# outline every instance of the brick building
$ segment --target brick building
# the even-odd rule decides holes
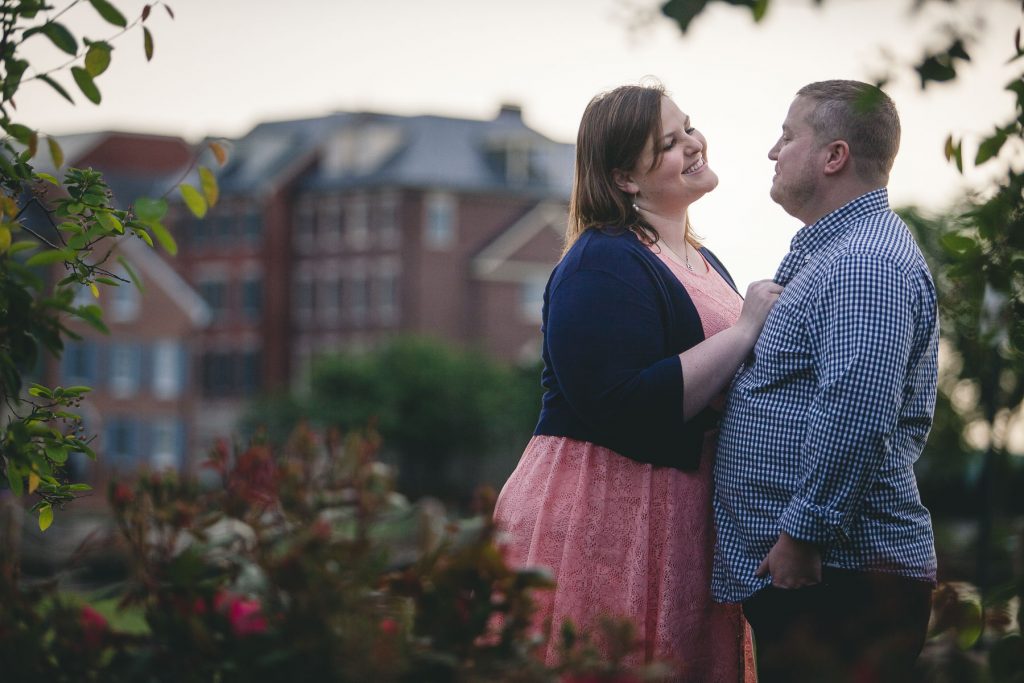
[[[572,172],[572,146],[553,142],[524,125],[519,108],[506,106],[492,121],[343,112],[320,118],[261,124],[233,144],[229,164],[218,174],[222,199],[203,221],[190,220],[180,211],[176,232],[182,249],[174,264],[211,307],[211,323],[199,332],[201,404],[197,417],[198,432],[208,438],[230,429],[247,399],[262,391],[303,390],[312,358],[339,350],[364,349],[399,334],[430,335],[513,362],[538,357],[540,304],[544,283],[559,254]]]
[[[98,302],[86,287],[79,294],[75,304],[100,303],[110,335],[103,335],[76,318],[66,323],[82,340],[68,339],[60,363],[51,363],[45,371],[45,381],[52,385],[87,385],[93,388],[80,409],[87,433],[98,436],[93,448],[103,456],[93,465],[82,456],[71,461],[76,475],[102,481],[111,470],[132,470],[144,463],[156,468],[187,468],[196,445],[193,421],[198,395],[191,366],[197,354],[195,331],[208,324],[209,312],[203,300],[159,254],[133,237],[125,237],[112,244],[98,246],[96,255],[111,250],[105,266],[122,277],[128,278],[117,258],[123,258],[142,281],[143,292],[129,284],[114,288],[104,286]],[[157,197],[172,189],[191,165],[194,150],[186,141],[175,137],[106,132],[61,137],[67,167],[101,169],[120,209],[142,196]],[[45,228],[47,219],[38,215],[35,221]]]
[[[538,359],[541,297],[546,279],[559,254],[572,173],[573,146],[550,141],[524,124],[519,108],[506,106],[491,120],[343,112],[313,119],[264,123],[231,144],[229,164],[218,170],[221,199],[203,220],[194,220],[178,205],[165,222],[179,241],[179,254],[173,259],[125,239],[120,247],[147,283],[143,303],[129,286],[105,294],[102,302],[111,331],[109,338],[83,329],[85,341],[70,345],[60,367],[50,371],[54,383],[84,383],[96,387],[84,410],[89,430],[102,436],[99,448],[111,465],[146,461],[156,465],[185,466],[216,437],[231,435],[247,401],[263,392],[303,390],[314,357],[336,351],[366,349],[399,334],[429,335],[512,362]],[[123,208],[140,196],[161,196],[181,180],[197,152],[177,137],[100,133],[62,138],[69,165],[100,169]]]

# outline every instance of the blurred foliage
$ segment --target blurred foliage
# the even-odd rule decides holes
[[[0,405],[5,424],[0,425],[0,480],[17,497],[32,494],[40,528],[44,530],[53,522],[54,512],[89,487],[67,481],[64,465],[73,452],[95,457],[76,410],[89,386],[49,387],[33,383],[25,392],[24,376],[37,370],[43,353],[59,359],[66,338],[80,338],[64,324],[75,317],[104,333],[99,287],[139,286],[128,262],[118,258],[131,280],[115,274],[107,266],[114,240],[133,236],[153,247],[155,241],[170,254],[176,253],[176,242],[161,222],[168,209],[167,198],[140,198],[126,210],[117,209],[111,192],[101,175],[91,169],[67,168],[62,181],[52,174],[35,170],[43,139],[56,174],[64,164],[64,153],[56,138],[42,136],[27,123],[16,121],[15,96],[26,83],[37,80],[74,105],[74,99],[58,78],[66,69],[84,97],[97,105],[102,97],[96,81],[109,68],[114,41],[133,28],[141,27],[147,59],[152,57],[153,37],[144,23],[154,7],[163,7],[173,19],[172,9],[159,0],[145,7],[132,23],[108,0],[88,0],[89,4],[116,33],[104,41],[80,37],[59,20],[78,0],[59,10],[41,0],[0,0],[0,127],[5,135],[0,140]],[[63,65],[45,72],[22,57],[25,42],[46,40],[67,59]],[[203,194],[184,182],[177,183],[191,210],[200,216],[217,198],[217,189],[208,170],[200,168]],[[84,288],[92,293],[93,303],[80,303],[75,296]],[[224,151],[215,141],[210,145],[219,160]],[[0,546],[0,564],[10,549]],[[54,285],[49,275],[62,268]],[[41,221],[30,220],[30,208]]]
[[[529,592],[549,588],[551,579],[541,571],[511,569],[505,562],[491,517],[494,492],[480,492],[478,516],[461,528],[442,519],[442,535],[423,534],[414,559],[397,565],[389,558],[395,544],[381,540],[381,528],[409,505],[392,490],[393,471],[376,460],[378,438],[373,432],[319,433],[300,428],[280,451],[258,443],[237,454],[219,446],[207,464],[219,485],[203,489],[197,482],[153,474],[142,476],[134,487],[114,482],[108,495],[133,572],[119,601],[123,608],[144,613],[145,631],[120,632],[92,605],[73,604],[59,597],[53,585],[28,590],[0,578],[0,668],[5,680],[196,682],[323,681],[428,682],[467,681],[643,681],[666,672],[654,665],[630,671],[618,662],[635,647],[628,625],[611,618],[602,629],[610,644],[605,655],[569,625],[562,631],[564,661],[549,669],[541,664]]]
[[[320,358],[312,367],[310,393],[301,397],[280,397],[255,405],[247,421],[251,425],[266,425],[274,440],[294,427],[303,416],[318,425],[348,430],[373,422],[399,461],[400,490],[414,498],[426,494],[462,501],[468,500],[475,483],[472,477],[452,480],[453,468],[474,470],[481,459],[495,454],[518,455],[532,434],[541,403],[540,367],[509,367],[476,352],[460,350],[435,340],[422,338],[400,338],[367,353],[348,353]]]

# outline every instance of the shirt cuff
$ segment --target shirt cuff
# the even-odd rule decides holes
[[[794,538],[823,547],[842,545],[849,539],[848,532],[839,512],[806,502],[794,497],[778,521],[779,528]]]

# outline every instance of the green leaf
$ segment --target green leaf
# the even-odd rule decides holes
[[[13,123],[7,123],[2,126],[10,135],[23,144],[27,145],[28,144],[33,133],[33,131],[25,125]]]
[[[89,491],[93,488],[87,484],[81,483],[77,483],[69,485],[68,490],[74,492],[80,492]]]
[[[45,449],[46,454],[49,459],[58,464],[64,464],[68,458],[68,454],[66,448],[58,446],[46,446]]]
[[[9,253],[13,255],[22,251],[38,248],[39,245],[37,241],[31,240],[22,240],[13,243],[9,249]]]
[[[127,26],[127,21],[123,14],[106,0],[89,0],[94,9],[109,23],[123,28]]]
[[[95,215],[100,224],[111,233],[124,234],[124,228],[121,222],[112,214],[106,211],[97,211]]]
[[[59,180],[52,175],[48,173],[40,172],[36,172],[34,175],[37,179],[45,181],[55,186],[60,186]]]
[[[52,249],[35,254],[25,262],[26,266],[32,267],[36,266],[45,265],[66,261],[71,261],[75,259],[75,255],[73,251],[60,249],[54,250]]]
[[[182,184],[179,188],[181,194],[187,207],[194,216],[198,218],[203,218],[207,212],[207,205],[206,201],[203,197],[193,186],[186,184]]]
[[[24,484],[20,472],[12,464],[9,459],[7,462],[7,477],[8,483],[12,492],[16,497],[22,495],[24,488],[23,489]]]
[[[64,388],[65,393],[69,393],[79,394],[91,392],[92,390],[91,386],[81,385],[75,385]]]
[[[708,0],[669,0],[661,6],[661,13],[676,22],[683,33],[687,31],[692,20],[697,16],[702,13]]]
[[[219,197],[219,190],[216,178],[210,170],[204,166],[200,166],[198,170],[200,178],[200,185],[204,196],[209,206],[212,207],[216,205]]]
[[[64,159],[63,150],[55,138],[49,136],[48,142],[50,153],[56,169],[59,168],[63,165]]]
[[[142,229],[137,229],[135,234],[137,234],[149,247],[154,248],[154,243],[152,238],[146,230]]]
[[[73,309],[74,314],[89,324],[95,329],[105,334],[109,334],[109,330],[102,320],[102,310],[98,305],[91,304]]]
[[[74,79],[79,88],[88,99],[95,104],[99,104],[101,100],[100,93],[88,71],[80,67],[72,67],[71,72]]]
[[[167,253],[173,256],[177,254],[178,248],[175,240],[166,228],[158,221],[148,222],[147,226]]]
[[[954,233],[946,233],[939,239],[943,247],[950,255],[961,257],[973,252],[977,251],[978,247],[974,240],[966,236]]]
[[[1005,131],[1001,130],[997,130],[995,134],[980,143],[975,160],[975,165],[980,165],[997,155],[1004,144],[1007,140],[1007,135]]]
[[[13,98],[20,85],[24,72],[29,67],[29,62],[25,60],[13,59],[7,59],[4,63],[7,72],[6,77],[2,81],[2,94],[5,101]]]
[[[111,46],[104,42],[97,42],[90,45],[84,59],[85,70],[94,78],[100,75],[108,68],[111,61]]]
[[[48,502],[39,507],[39,519],[38,521],[40,530],[45,531],[50,527],[53,521],[53,512],[52,507]]]
[[[154,47],[152,35],[148,28],[143,27],[144,37],[144,50],[147,61],[152,61]]]
[[[918,72],[921,82],[921,88],[924,89],[929,81],[942,82],[951,80],[956,77],[956,71],[950,61],[933,56],[929,56],[919,65],[913,68]]]
[[[159,221],[165,216],[168,210],[168,202],[164,199],[152,199],[143,197],[136,200],[134,204],[134,211],[138,218],[144,222]]]
[[[68,29],[61,24],[54,22],[49,22],[40,28],[40,32],[47,36],[53,43],[57,47],[63,51],[71,55],[77,55],[78,46],[75,38]]]
[[[63,86],[50,76],[41,73],[38,78],[46,83],[70,103],[74,104],[74,100]]]
[[[141,292],[145,291],[141,280],[128,261],[122,256],[118,256],[117,260],[125,270],[136,287]]]
[[[755,22],[760,22],[764,17],[768,8],[769,0],[756,0],[752,8],[753,16]]]

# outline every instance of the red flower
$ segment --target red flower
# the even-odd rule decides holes
[[[265,633],[268,627],[268,620],[262,612],[260,601],[253,599],[246,599],[239,596],[227,593],[218,593],[213,603],[218,610],[226,612],[227,618],[235,635],[241,637]]]
[[[389,618],[384,618],[378,623],[379,630],[383,633],[389,636],[393,636],[398,632],[399,626],[396,620]]]
[[[82,605],[79,615],[79,624],[82,630],[83,636],[83,643],[87,649],[98,649],[103,643],[109,630],[109,625],[105,617],[89,605]]]
[[[130,487],[122,483],[117,483],[111,488],[110,499],[111,503],[116,507],[121,508],[131,503],[134,499],[134,494]]]

